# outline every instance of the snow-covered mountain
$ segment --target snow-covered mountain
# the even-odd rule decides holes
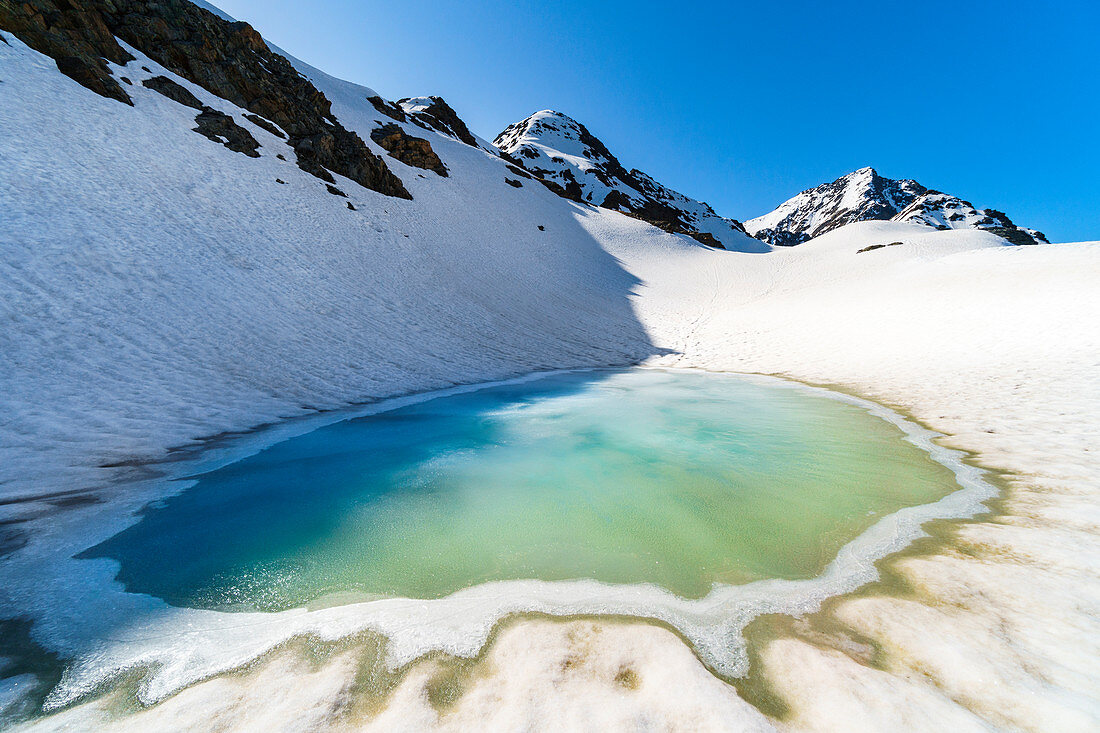
[[[495,138],[494,144],[513,161],[540,178],[559,185],[566,196],[575,200],[627,213],[649,222],[667,231],[686,234],[710,246],[740,251],[761,252],[770,249],[749,237],[740,222],[717,215],[708,204],[691,199],[663,185],[637,169],[627,170],[599,139],[592,135],[583,124],[560,112],[542,110],[508,127]]]
[[[972,204],[957,197],[929,189],[910,179],[893,180],[879,175],[873,168],[865,167],[833,181],[802,192],[782,204],[772,212],[744,222],[745,229],[754,236],[775,246],[796,245],[852,222],[874,220],[884,220],[922,224],[940,229],[970,228],[987,230],[1016,244],[1035,244],[1047,241],[1042,233],[1016,226],[1004,213],[990,209],[977,209]]]

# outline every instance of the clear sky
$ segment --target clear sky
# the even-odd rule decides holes
[[[469,0],[450,2],[423,0],[214,0],[227,13],[251,23],[274,44],[333,75],[370,86],[389,99],[430,94],[443,95],[475,132],[490,140],[505,126],[543,108],[560,110],[581,121],[629,167],[637,167],[679,191],[711,203],[719,213],[743,220],[766,212],[799,191],[869,164],[888,177],[907,178],[1005,212],[1018,224],[1038,228],[1056,242],[1100,238],[1100,1],[1022,2],[842,2],[545,0]]]

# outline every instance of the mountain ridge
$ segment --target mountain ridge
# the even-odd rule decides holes
[[[1014,244],[1035,244],[1048,242],[1042,232],[1017,226],[1002,212],[992,209],[978,209],[968,201],[924,186],[912,179],[890,179],[882,176],[873,168],[868,166],[799,193],[768,213],[745,222],[746,231],[774,246],[793,246],[853,222],[862,221],[891,221],[920,224],[939,229],[973,228],[989,231]]]
[[[717,215],[708,204],[690,198],[664,185],[637,169],[627,169],[607,147],[581,123],[564,113],[547,109],[536,112],[509,126],[495,137],[493,143],[510,160],[534,175],[561,187],[565,196],[577,201],[618,211],[646,221],[666,231],[687,235],[710,247],[749,252],[765,252],[771,247],[753,241],[739,221]]]

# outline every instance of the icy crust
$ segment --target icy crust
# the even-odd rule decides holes
[[[962,454],[936,444],[938,435],[875,403],[814,387],[761,376],[713,374],[713,379],[747,379],[844,401],[900,428],[906,439],[954,472],[961,489],[932,504],[903,509],[884,518],[843,547],[821,576],[805,581],[766,580],[739,586],[718,585],[702,600],[686,600],[651,585],[614,585],[590,581],[512,581],[482,584],[436,600],[385,599],[311,611],[300,609],[276,613],[227,613],[171,607],[154,598],[125,592],[113,578],[117,563],[107,560],[68,560],[67,574],[51,573],[55,580],[44,583],[25,556],[3,572],[44,624],[39,638],[48,647],[75,659],[46,703],[49,710],[66,705],[128,670],[147,669],[138,695],[143,703],[152,704],[202,679],[245,665],[291,637],[307,635],[330,641],[368,630],[387,637],[387,661],[394,669],[435,650],[463,657],[478,653],[496,622],[513,614],[538,612],[555,615],[612,614],[660,620],[681,631],[707,665],[724,676],[741,676],[748,670],[741,630],[756,616],[767,613],[801,614],[815,610],[828,597],[849,591],[879,577],[873,563],[923,535],[921,524],[935,518],[969,516],[983,510],[982,501],[996,494],[978,469],[964,462]],[[520,379],[404,397],[354,411],[294,421],[174,468],[173,475],[188,476],[234,462],[271,444],[331,422],[374,414],[422,401],[499,384],[529,381],[546,375],[530,375]],[[131,516],[107,521],[78,538],[55,537],[66,545],[41,548],[43,562],[107,538],[138,518]],[[140,493],[144,502],[184,489],[190,484],[166,478],[146,486]],[[94,622],[58,626],[58,609],[69,609]]]

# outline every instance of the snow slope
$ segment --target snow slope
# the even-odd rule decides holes
[[[1033,230],[1016,227],[1006,215],[995,210],[977,209],[971,204],[956,197],[930,190],[910,179],[895,180],[882,177],[873,168],[865,167],[833,181],[802,192],[765,215],[746,221],[744,226],[751,235],[777,246],[795,245],[853,222],[873,220],[886,220],[921,224],[941,229],[967,228],[988,230],[1017,244],[1035,244],[1047,241],[1042,234]]]
[[[243,118],[243,112],[141,56],[116,73],[131,78],[134,109],[95,95],[57,73],[53,63],[6,34],[0,126],[9,131],[0,150],[0,222],[3,329],[0,333],[0,404],[6,417],[0,492],[6,497],[39,493],[46,486],[80,489],[102,484],[96,465],[164,458],[166,449],[208,435],[359,400],[554,367],[630,361],[654,353],[626,298],[635,282],[577,221],[585,217],[609,218],[639,238],[660,233],[628,217],[565,202],[535,182],[507,185],[505,161],[456,140],[407,124],[413,134],[429,139],[452,173],[449,178],[401,164],[371,142],[369,132],[382,116],[365,99],[367,91],[310,71],[324,85],[337,113],[401,178],[415,200],[395,200],[338,179],[348,198],[330,195],[316,179],[275,155],[294,156],[285,143]],[[230,114],[262,143],[259,159],[247,158],[192,132],[194,111],[141,86],[141,80],[158,74],[173,78],[207,104]],[[547,297],[537,310],[514,308],[531,291]]]
[[[660,184],[649,176],[635,169],[627,171],[612,153],[580,123],[559,112],[544,109],[507,128],[496,137],[494,145],[532,173],[560,185],[570,197],[603,207],[634,214],[667,230],[685,232],[710,245],[743,252],[766,252],[771,248],[749,237],[739,222],[719,216],[705,203],[693,200]]]
[[[261,630],[237,626],[215,646],[196,642],[198,627],[164,638],[155,599],[120,593],[111,562],[71,559],[80,549],[127,524],[146,502],[184,487],[157,479],[179,460],[217,461],[250,445],[248,436],[196,441],[296,415],[272,429],[293,432],[342,415],[316,411],[406,393],[554,368],[629,363],[780,374],[856,392],[904,410],[986,465],[1012,472],[989,521],[937,524],[932,540],[883,564],[895,584],[838,599],[819,613],[776,625],[755,648],[754,678],[777,702],[766,716],[706,669],[675,634],[640,622],[523,620],[504,627],[484,655],[456,674],[440,657],[413,664],[366,706],[357,709],[365,658],[353,643],[307,659],[292,644],[230,676],[214,676],[147,710],[117,696],[91,699],[38,722],[37,728],[202,729],[215,717],[229,727],[413,730],[598,725],[607,728],[857,730],[1092,730],[1100,720],[1100,577],[1099,515],[1100,321],[1100,243],[1018,248],[987,232],[878,221],[849,224],[797,247],[762,256],[711,250],[618,213],[567,202],[528,178],[512,186],[506,161],[455,138],[387,118],[368,101],[370,91],[298,65],[332,101],[334,115],[387,161],[414,199],[385,197],[338,178],[344,200],[287,160],[285,143],[244,118],[242,111],[139,56],[125,67],[135,108],[98,96],[58,73],[55,64],[5,33],[0,52],[0,156],[0,497],[0,615],[33,618],[32,638],[94,668],[120,649],[141,649],[150,664],[174,650],[174,662],[144,681],[199,677],[211,658],[245,661]],[[261,144],[259,159],[248,158],[192,132],[194,112],[140,85],[142,78],[165,74],[248,130]],[[451,174],[446,178],[392,159],[369,135],[382,122],[429,140]],[[0,667],[0,702],[15,709],[46,682]],[[361,628],[322,610],[304,625],[335,637]],[[440,632],[470,619],[458,612],[441,620]],[[89,612],[89,593],[103,593],[103,612]],[[432,704],[441,689],[454,698],[442,710]]]

